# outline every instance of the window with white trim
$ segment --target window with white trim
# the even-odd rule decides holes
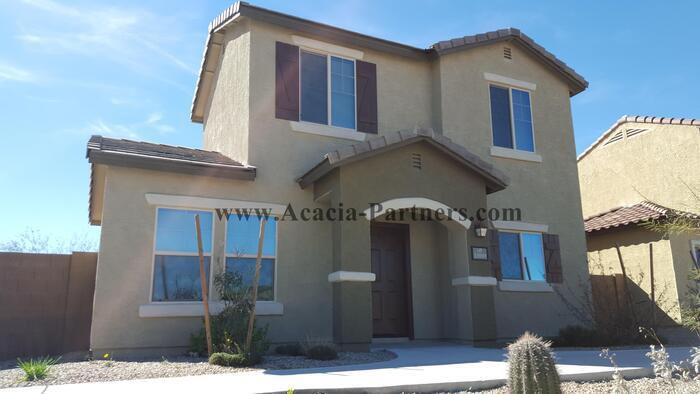
[[[531,99],[529,91],[514,88],[491,84],[490,89],[491,116],[493,145],[499,147],[530,152],[535,152],[534,134],[531,105]]]
[[[700,240],[692,240],[691,243],[691,252],[693,256],[694,260],[695,267],[700,270]]]
[[[355,70],[355,64],[354,60],[331,55],[301,50],[300,55],[300,120],[308,122],[316,123],[351,129],[356,129]]]
[[[225,249],[226,257],[226,272],[240,276],[244,288],[249,289],[252,285],[254,277],[261,217],[253,216],[248,217],[231,215],[227,220],[226,245]],[[271,301],[275,299],[275,273],[277,228],[275,218],[270,216],[266,222],[262,253],[262,261],[258,289],[258,301]]]
[[[210,265],[212,248],[213,214],[209,211],[188,210],[165,208],[157,208],[154,253],[154,264],[151,300],[155,302],[180,301],[201,301],[202,297],[197,240],[195,222],[195,215],[199,214],[202,237],[202,241],[205,269],[208,282],[210,275]]]
[[[546,277],[542,233],[499,231],[499,248],[501,263],[502,279],[542,281],[546,281]]]

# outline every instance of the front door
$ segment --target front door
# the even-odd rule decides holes
[[[373,337],[409,337],[411,324],[410,279],[408,225],[401,224],[371,223],[371,266],[376,278],[372,286]]]

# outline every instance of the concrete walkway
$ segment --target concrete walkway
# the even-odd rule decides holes
[[[487,349],[444,343],[414,344],[408,345],[389,344],[378,348],[390,349],[398,355],[396,359],[378,363],[336,367],[289,370],[278,370],[168,378],[31,387],[0,390],[0,394],[20,393],[27,394],[133,393],[214,393],[222,391],[229,393],[255,393],[284,392],[293,387],[296,393],[304,391],[343,392],[353,393],[362,392],[383,393],[407,391],[437,391],[488,388],[505,383],[507,365],[504,359],[504,351],[500,349]],[[556,351],[559,372],[563,380],[597,380],[610,378],[612,371],[607,360],[600,359],[598,351],[582,350]],[[648,376],[651,372],[648,359],[644,356],[646,349],[616,350],[618,364],[623,368],[623,374],[628,377]],[[689,348],[669,348],[673,360],[680,360],[689,357]]]

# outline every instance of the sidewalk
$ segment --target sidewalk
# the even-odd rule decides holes
[[[285,392],[291,387],[298,393],[304,391],[342,392],[355,393],[360,392],[385,393],[407,391],[451,391],[470,388],[489,388],[505,383],[507,365],[504,359],[504,351],[500,349],[485,349],[453,344],[431,343],[423,345],[389,345],[381,346],[398,354],[396,359],[380,363],[324,368],[264,371],[185,377],[31,387],[0,390],[0,394],[26,394],[137,393],[214,393],[223,390],[229,393],[254,393]],[[612,372],[608,362],[598,357],[599,351],[581,350],[556,351],[559,372],[563,380],[597,380],[609,378]],[[642,377],[650,374],[649,360],[644,356],[648,349],[616,350],[618,363],[626,377]],[[669,348],[672,359],[679,360],[689,357],[689,347]]]

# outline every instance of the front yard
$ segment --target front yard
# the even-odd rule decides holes
[[[396,357],[394,353],[387,351],[378,351],[369,353],[338,352],[338,359],[325,361],[315,360],[301,356],[270,355],[263,358],[263,362],[253,367],[225,367],[209,364],[206,358],[199,358],[182,356],[173,358],[128,360],[119,361],[115,360],[101,360],[70,362],[61,362],[51,367],[46,378],[41,380],[28,381],[24,379],[24,373],[17,366],[17,361],[8,361],[0,363],[0,388],[17,387],[37,385],[50,385],[93,382],[172,377],[241,372],[259,369],[279,370],[284,369],[309,368],[371,363],[390,360]]]
[[[700,382],[696,381],[684,381],[675,379],[672,386],[667,382],[662,379],[657,378],[653,379],[647,378],[640,378],[624,382],[629,393],[660,394],[672,393],[683,394],[700,393]],[[612,381],[605,381],[603,382],[565,382],[561,384],[562,393],[582,394],[605,393],[615,393],[615,386]],[[482,391],[479,391],[480,394],[509,394],[509,390],[504,386],[500,388]],[[456,394],[474,393],[472,391],[464,391]]]

